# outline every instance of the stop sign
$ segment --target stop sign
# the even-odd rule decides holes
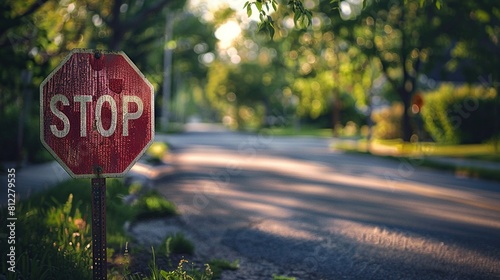
[[[41,142],[72,177],[77,178],[105,177],[116,177],[123,176],[146,150],[154,139],[154,94],[152,86],[128,57],[122,52],[100,52],[92,50],[74,49],[40,85],[40,132]]]

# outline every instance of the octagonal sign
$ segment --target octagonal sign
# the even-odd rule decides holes
[[[106,52],[82,49],[74,49],[40,85],[40,141],[73,178],[118,177],[125,175],[154,140],[154,94],[152,86],[128,57],[122,52]]]

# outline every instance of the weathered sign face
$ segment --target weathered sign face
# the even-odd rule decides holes
[[[40,85],[40,136],[43,144],[73,178],[87,178],[96,177],[98,172],[103,177],[116,177],[123,176],[152,143],[154,136],[154,96],[153,87],[144,76],[123,52],[99,52],[91,50],[74,49]]]

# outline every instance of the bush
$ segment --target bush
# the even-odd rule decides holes
[[[400,103],[395,103],[390,107],[385,108],[373,113],[372,118],[375,123],[372,134],[374,138],[379,139],[393,139],[402,138],[401,127],[401,122],[403,111],[403,105]]]
[[[482,143],[492,138],[495,134],[495,109],[500,114],[500,107],[499,103],[495,101],[497,95],[494,89],[477,86],[462,86],[456,87],[450,84],[443,84],[437,90],[430,92],[424,96],[424,105],[422,108],[422,116],[425,128],[436,142],[450,144],[469,144]]]

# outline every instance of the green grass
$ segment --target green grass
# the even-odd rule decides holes
[[[170,122],[168,124],[167,130],[165,130],[159,125],[157,125],[157,127],[156,131],[159,132],[169,134],[173,134],[180,133],[184,132],[184,123]]]
[[[6,279],[92,279],[91,265],[92,261],[91,234],[91,188],[89,180],[69,180],[45,191],[33,195],[28,199],[17,203],[15,211],[17,219],[16,224],[16,273],[6,273]],[[188,261],[183,259],[175,269],[168,270],[158,267],[154,253],[149,269],[150,276],[140,276],[129,270],[130,260],[128,244],[133,239],[124,232],[124,223],[139,217],[164,217],[176,214],[175,205],[165,199],[157,192],[149,192],[138,200],[138,204],[131,206],[123,204],[122,198],[131,191],[119,179],[107,179],[106,200],[108,266],[108,279],[177,279],[202,280],[216,278],[223,269],[236,269],[233,264],[226,264],[221,261],[212,263],[217,274],[213,273],[208,263],[204,269],[187,265]],[[181,234],[175,234],[165,241],[169,244],[169,252],[177,254],[194,254],[194,245]],[[1,227],[0,232],[0,248],[2,252],[7,252],[9,246],[6,241],[8,236],[7,227]],[[6,217],[8,213],[6,208],[0,208],[1,217]],[[7,262],[1,262],[2,271],[7,271],[8,266]],[[138,247],[137,252],[144,250]]]
[[[51,197],[43,194],[36,194],[29,200],[16,204],[16,250],[17,260],[16,273],[7,273],[7,279],[91,279],[91,250],[90,246],[91,234],[87,212],[88,205],[76,195],[71,194],[71,188],[75,187],[76,192],[82,191],[78,188],[85,189],[90,192],[90,186],[83,187],[82,181],[76,181],[71,184],[62,184],[58,194],[53,190],[47,191],[55,195]],[[2,252],[6,249],[6,242],[1,242]],[[4,218],[7,211],[4,207],[1,214]],[[2,226],[1,233],[3,237],[5,233]]]
[[[226,260],[220,259],[214,259],[210,261],[209,260],[209,264],[214,276],[214,278],[218,278],[224,270],[235,270],[239,269],[239,261],[237,260],[230,262]]]
[[[266,128],[260,129],[260,131],[270,135],[285,136],[305,136],[328,137],[332,137],[332,131],[329,127],[325,129],[305,126],[301,126],[300,129],[296,129],[293,127],[280,127]]]
[[[453,157],[472,158],[488,160],[500,161],[500,151],[496,151],[495,147],[492,143],[460,145],[447,145],[428,142],[421,142],[411,143],[405,142],[400,139],[386,140],[375,139],[369,142],[365,139],[358,140],[339,140],[331,148],[349,151],[368,152],[378,155],[405,156],[446,156]]]
[[[294,280],[297,278],[293,277],[283,276],[273,275],[273,280]]]
[[[449,163],[439,162],[432,159],[433,156],[440,156],[476,160],[495,162],[500,162],[500,153],[497,151],[492,143],[468,145],[441,145],[433,143],[406,143],[401,140],[397,139],[395,140],[375,140],[369,144],[366,140],[350,141],[340,141],[334,144],[331,148],[353,153],[370,154],[399,160],[402,159],[410,159],[416,157],[422,158],[419,165],[431,168],[453,172],[462,176],[491,180],[496,181],[500,181],[500,173],[496,170],[489,169],[472,166],[459,166]]]
[[[496,162],[500,163],[500,150],[499,153],[488,154],[482,155],[477,155],[463,156],[458,156],[458,157],[467,159],[478,160],[494,162]]]
[[[156,190],[152,190],[139,197],[138,201],[133,204],[133,208],[135,212],[134,217],[135,220],[140,220],[145,219],[165,217],[169,217],[173,216],[177,214],[176,206],[171,202],[167,200],[160,194]]]
[[[168,236],[163,243],[163,247],[167,256],[171,254],[185,254],[192,255],[194,252],[194,248],[195,250],[193,243],[188,239],[181,233],[176,233],[176,234]]]

